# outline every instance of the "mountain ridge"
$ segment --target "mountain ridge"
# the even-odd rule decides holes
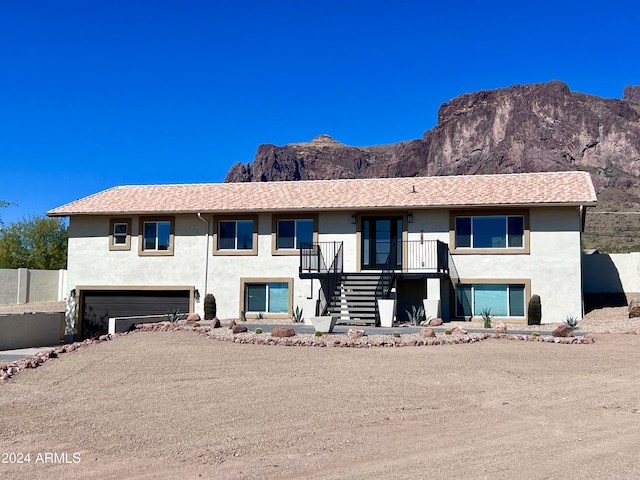
[[[228,172],[225,182],[393,177],[578,170],[589,171],[598,195],[598,208],[589,210],[585,230],[585,247],[611,251],[627,251],[640,248],[639,229],[629,215],[616,215],[599,213],[606,211],[638,211],[640,206],[640,87],[628,86],[624,90],[622,99],[608,99],[572,91],[562,82],[555,80],[547,83],[516,85],[507,88],[463,94],[439,106],[437,125],[423,133],[422,138],[384,145],[353,147],[338,142],[328,135],[321,135],[308,142],[294,143],[280,147],[267,144],[259,146],[253,162],[248,164],[236,163]]]

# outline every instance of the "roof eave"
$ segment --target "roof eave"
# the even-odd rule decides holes
[[[290,207],[263,209],[221,209],[211,210],[207,209],[195,210],[176,210],[168,211],[152,210],[140,211],[136,210],[128,211],[98,211],[88,212],[58,211],[54,210],[47,212],[47,216],[54,217],[89,216],[156,215],[174,215],[179,214],[183,215],[194,214],[238,214],[280,212],[320,211],[331,212],[358,211],[392,211],[413,209],[427,210],[450,209],[501,208],[528,208],[551,207],[593,207],[598,203],[594,200],[566,202],[512,203],[453,204],[427,205],[389,205],[358,207],[359,206],[346,207],[310,208]]]

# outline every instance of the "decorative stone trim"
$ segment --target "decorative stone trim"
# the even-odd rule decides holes
[[[136,332],[168,332],[191,331],[211,339],[243,344],[293,346],[330,348],[335,347],[356,348],[437,346],[442,345],[469,344],[491,339],[550,343],[567,345],[592,344],[596,341],[591,334],[577,337],[554,337],[550,335],[533,335],[490,333],[481,333],[450,335],[438,333],[436,337],[403,339],[389,335],[362,336],[354,340],[345,335],[334,334],[327,338],[307,334],[291,337],[279,338],[266,334],[256,334],[255,332],[233,333],[227,329],[212,329],[208,327],[196,327],[163,322],[152,324],[139,324],[134,331],[106,335],[38,352],[32,357],[6,363],[0,363],[0,383],[8,380],[24,368],[37,368],[50,359],[56,358],[65,353],[71,353],[79,349]]]

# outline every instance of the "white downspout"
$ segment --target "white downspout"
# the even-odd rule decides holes
[[[199,219],[203,221],[206,225],[206,241],[205,264],[205,269],[204,288],[203,299],[208,292],[208,281],[209,259],[209,222],[203,218],[200,212],[198,212],[197,215]]]

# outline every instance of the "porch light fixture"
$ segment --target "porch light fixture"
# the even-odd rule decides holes
[[[195,289],[194,292],[194,298],[196,302],[199,302],[200,300],[200,293],[198,289]]]
[[[76,296],[76,290],[75,288],[70,291],[70,298],[75,298]]]
[[[410,212],[407,216],[407,219],[408,223],[412,223],[413,221],[413,216]]]
[[[356,224],[356,215],[352,215],[351,218],[351,224]]]

